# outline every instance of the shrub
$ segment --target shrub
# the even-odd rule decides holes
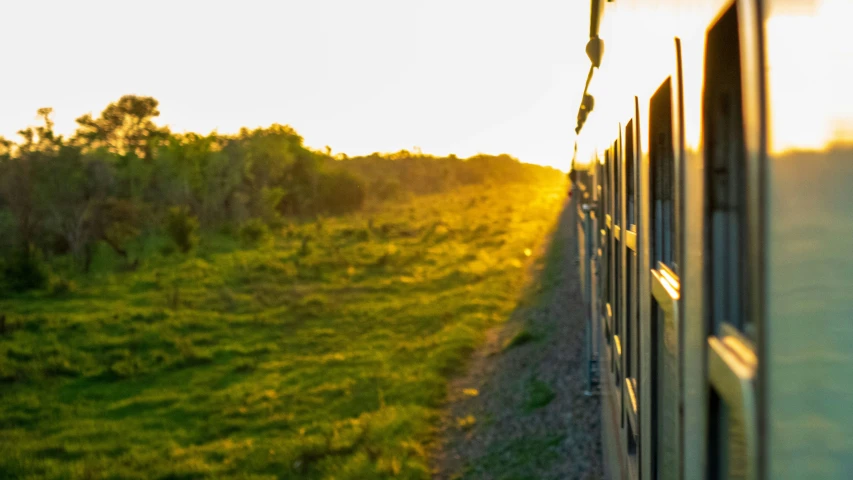
[[[59,356],[51,356],[42,362],[43,373],[48,376],[55,377],[75,377],[81,374],[79,367],[72,365],[66,358]]]
[[[176,249],[175,245],[172,243],[166,243],[160,247],[159,252],[164,256],[169,256],[175,253]]]
[[[333,214],[340,214],[358,210],[363,206],[365,199],[365,185],[363,180],[350,173],[343,171],[332,171],[322,175],[319,180],[318,202],[321,211]]]
[[[356,232],[355,237],[356,240],[362,242],[370,240],[371,236],[371,232],[369,228],[361,228]]]
[[[305,235],[302,239],[300,248],[299,252],[299,256],[304,257],[310,254],[312,250],[310,243],[312,239],[311,235]]]
[[[237,235],[238,231],[232,223],[225,223],[218,228],[218,232],[223,235],[230,236],[232,237]]]
[[[186,253],[193,249],[198,243],[198,237],[197,232],[199,225],[198,219],[190,211],[186,206],[177,206],[169,209],[167,213],[166,222],[166,231],[181,252]]]
[[[46,267],[38,251],[33,248],[28,248],[12,255],[8,262],[2,266],[2,286],[7,290],[18,293],[29,290],[46,288],[49,277]]]
[[[253,359],[238,359],[234,364],[234,372],[241,373],[246,373],[255,371],[257,368],[257,361]]]
[[[127,259],[127,245],[141,233],[141,228],[147,213],[147,207],[143,204],[124,199],[110,198],[99,203],[97,213],[93,219],[92,226],[95,236],[103,241],[118,254]]]
[[[400,198],[402,195],[403,191],[401,183],[396,179],[386,180],[388,179],[381,178],[373,183],[371,190],[376,198],[382,201],[392,200]]]
[[[184,367],[195,366],[210,363],[213,359],[213,355],[211,351],[195,346],[190,340],[183,338],[173,338],[173,343],[181,358],[179,365]]]
[[[55,276],[50,279],[49,290],[50,294],[54,296],[61,296],[75,292],[77,290],[77,286],[75,282],[61,277]]]
[[[269,229],[266,223],[259,219],[255,218],[249,220],[242,225],[239,231],[239,236],[242,242],[247,245],[257,245],[269,237]]]
[[[260,192],[259,204],[257,213],[267,222],[273,222],[280,219],[279,206],[282,202],[285,196],[285,189],[278,187],[271,188],[263,187]]]

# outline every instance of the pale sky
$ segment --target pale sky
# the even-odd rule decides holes
[[[523,161],[569,168],[573,144],[576,113],[589,63],[583,50],[588,36],[588,2],[577,0],[228,0],[113,0],[1,1],[0,50],[4,63],[0,92],[0,135],[16,139],[15,131],[34,123],[37,108],[54,106],[57,131],[67,134],[75,129],[74,119],[87,112],[97,113],[124,94],[151,95],[160,101],[160,122],[180,131],[235,133],[241,126],[258,127],[276,123],[289,124],[301,134],[310,147],[355,155],[420,147],[424,153],[442,154],[510,153]]]

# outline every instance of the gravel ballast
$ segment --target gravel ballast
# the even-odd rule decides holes
[[[527,291],[512,317],[503,325],[488,332],[485,344],[473,354],[464,374],[451,382],[433,457],[433,477],[439,479],[602,479],[599,397],[585,395],[586,363],[584,354],[585,324],[577,265],[575,205],[567,202],[549,242],[542,246],[532,267]]]

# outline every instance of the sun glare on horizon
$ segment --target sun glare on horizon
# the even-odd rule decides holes
[[[37,108],[53,107],[58,132],[67,135],[76,130],[74,119],[86,113],[96,114],[125,94],[149,95],[161,102],[158,123],[178,131],[230,133],[276,123],[292,125],[310,147],[355,155],[420,148],[424,153],[465,157],[481,153],[507,153],[525,162],[550,165],[567,171],[571,161],[574,118],[588,62],[582,50],[588,34],[587,6],[552,0],[524,4],[480,0],[469,2],[376,0],[356,3],[337,0],[310,2],[234,1],[118,2],[90,1],[5,4],[5,18],[15,18],[0,33],[7,64],[16,66],[0,95],[0,135],[13,139],[19,129],[34,124]]]

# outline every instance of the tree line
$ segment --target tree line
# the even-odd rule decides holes
[[[436,193],[462,185],[491,183],[547,181],[561,175],[557,170],[524,164],[507,155],[491,156],[481,155],[465,160],[452,156],[439,158],[405,151],[350,158],[345,155],[332,156],[328,146],[323,153],[306,147],[301,136],[290,126],[275,124],[267,128],[241,129],[236,135],[176,133],[154,123],[159,114],[157,99],[130,94],[107,106],[97,117],[87,114],[77,118],[77,130],[70,137],[55,134],[52,108],[38,109],[39,125],[20,130],[17,143],[0,137],[0,232],[0,290],[20,291],[44,286],[45,276],[38,266],[43,256],[68,256],[81,272],[89,271],[96,245],[104,244],[129,263],[128,244],[150,231],[168,234],[179,251],[190,251],[197,241],[197,230],[264,228],[319,215],[338,215],[364,208],[365,202],[399,200],[408,195]]]

